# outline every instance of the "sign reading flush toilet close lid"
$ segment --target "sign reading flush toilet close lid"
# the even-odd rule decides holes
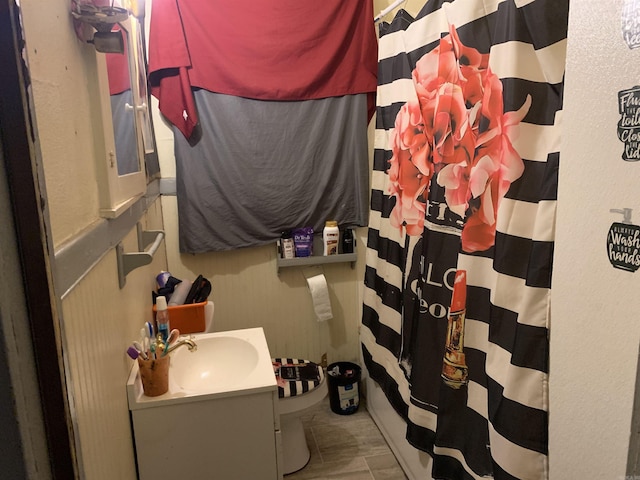
[[[622,35],[624,40],[629,48],[632,49],[640,47],[640,0],[625,0],[622,9]]]
[[[618,108],[620,116],[617,127],[617,134],[618,138],[624,145],[622,153],[622,160],[629,162],[636,162],[640,160],[640,86],[634,86],[634,87],[624,90],[618,92]]]
[[[621,210],[615,209],[609,210],[613,213],[620,213],[624,215],[624,221],[613,223],[610,228],[607,237],[607,252],[610,263],[616,268],[627,271],[634,272],[640,267],[640,227],[631,223],[631,209],[625,208]]]

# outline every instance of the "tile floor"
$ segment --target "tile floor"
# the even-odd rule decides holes
[[[285,480],[403,480],[407,479],[379,430],[367,412],[365,405],[361,404],[357,412],[351,415],[339,415],[331,412],[328,396],[325,400],[305,414],[302,419],[311,455],[309,463],[301,470],[285,476]]]

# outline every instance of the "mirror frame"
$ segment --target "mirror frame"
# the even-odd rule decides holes
[[[115,140],[111,112],[108,76],[105,55],[96,51],[96,58],[98,85],[100,100],[100,112],[104,142],[104,157],[98,159],[97,175],[99,187],[100,216],[107,218],[116,218],[131,206],[146,193],[147,178],[144,160],[145,152],[139,114],[134,115],[135,133],[138,156],[138,171],[124,175],[118,175]],[[139,43],[137,39],[132,37],[132,32],[139,33],[139,29],[132,25],[137,19],[130,17],[126,20],[119,23],[124,34],[128,37],[127,41],[128,49],[127,53],[132,90],[132,97],[135,104],[134,108],[148,108],[148,99],[141,100],[139,74],[147,75],[137,67],[139,55],[144,55],[144,52],[137,52]]]

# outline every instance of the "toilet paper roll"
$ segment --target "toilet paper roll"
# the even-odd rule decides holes
[[[304,273],[312,299],[314,309],[318,322],[326,321],[333,318],[327,283],[323,270],[320,268],[314,269],[306,269]]]

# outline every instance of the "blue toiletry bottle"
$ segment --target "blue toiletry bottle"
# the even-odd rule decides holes
[[[156,318],[157,330],[158,334],[160,334],[163,341],[166,342],[169,336],[170,328],[169,314],[167,304],[166,297],[162,296],[158,296],[156,299]]]

